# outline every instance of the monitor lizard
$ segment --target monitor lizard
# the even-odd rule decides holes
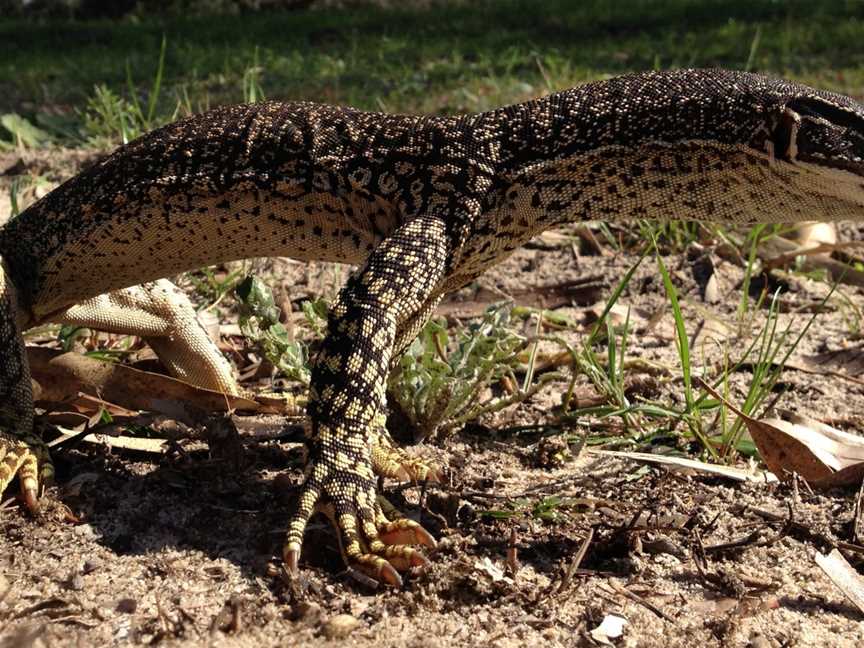
[[[384,407],[388,367],[422,327],[444,294],[466,284],[546,228],[574,221],[673,217],[727,223],[853,219],[864,217],[864,107],[847,97],[756,74],[715,69],[641,73],[596,82],[527,102],[467,117],[391,115],[311,103],[268,102],[219,108],[164,126],[124,146],[39,200],[0,230],[0,493],[17,476],[25,504],[35,510],[41,484],[53,474],[48,452],[35,430],[31,388],[22,332],[45,321],[66,321],[146,337],[171,371],[198,384],[230,392],[238,390],[229,366],[196,323],[191,305],[165,277],[210,264],[243,258],[274,255],[357,264],[329,314],[328,331],[313,366],[308,413],[311,418],[306,475],[282,552],[288,568],[296,571],[306,521],[315,510],[325,511],[334,522],[346,562],[396,586],[402,571],[428,563],[418,545],[435,546],[434,538],[415,522],[386,519],[376,498],[376,474],[405,479],[437,478],[438,471],[398,450],[376,422]]]

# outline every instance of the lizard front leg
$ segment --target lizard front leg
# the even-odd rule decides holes
[[[14,477],[18,477],[22,495],[27,506],[32,511],[36,511],[40,485],[53,478],[53,469],[47,449],[42,440],[34,431],[33,425],[34,415],[31,380],[21,328],[15,289],[5,270],[2,258],[0,258],[0,496]]]
[[[302,488],[297,511],[291,519],[283,552],[287,568],[296,571],[307,521],[314,511],[323,511],[336,525],[345,562],[380,580],[396,585],[402,582],[397,571],[427,563],[422,554],[406,544],[434,545],[434,539],[416,523],[406,520],[387,522],[376,497],[376,482],[373,470],[373,449],[378,439],[374,432],[376,416],[384,407],[388,370],[394,347],[402,327],[425,310],[444,277],[451,248],[444,220],[427,215],[406,223],[374,250],[363,269],[348,281],[331,312],[326,336],[313,368],[309,410],[312,422],[306,480]]]

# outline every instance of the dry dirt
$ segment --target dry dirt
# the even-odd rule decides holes
[[[402,591],[376,590],[343,571],[334,537],[323,520],[314,519],[307,534],[301,579],[289,583],[280,575],[280,547],[302,465],[300,446],[291,436],[263,439],[252,428],[279,428],[279,421],[239,419],[240,446],[228,454],[191,440],[158,457],[87,445],[55,453],[58,486],[48,492],[40,520],[28,515],[11,500],[0,511],[0,646],[80,645],[245,646],[296,645],[413,646],[596,645],[590,634],[608,614],[626,620],[618,646],[858,646],[864,641],[864,617],[813,563],[814,553],[851,538],[855,491],[811,491],[806,484],[744,484],[584,453],[560,465],[543,459],[562,447],[562,430],[530,426],[552,422],[565,383],[554,383],[528,402],[490,417],[444,441],[411,448],[449,467],[451,483],[424,491],[387,482],[384,491],[401,510],[419,520],[440,540],[427,573],[408,575]],[[588,276],[598,276],[601,300],[636,259],[635,253],[588,254],[571,245],[539,241],[484,277],[481,284],[504,294]],[[644,317],[631,339],[628,355],[656,363],[652,397],[667,403],[683,399],[668,303],[654,262],[646,259],[620,300]],[[665,257],[682,297],[690,335],[706,321],[734,322],[743,274],[740,263],[712,248]],[[864,397],[861,380],[787,370],[776,389],[777,406],[818,418],[849,431],[861,432]],[[845,360],[862,352],[856,329],[862,290],[844,284],[799,346],[796,357],[837,350]],[[740,352],[765,321],[764,307],[741,332],[695,336],[694,371]],[[828,287],[799,277],[787,280],[781,328],[790,320],[800,327]],[[293,300],[329,288],[335,273],[327,267],[284,264],[280,278]],[[719,290],[716,304],[704,301],[700,258],[713,257]],[[552,521],[530,514],[530,509],[550,495],[569,499]],[[730,399],[739,403],[753,374],[745,368],[730,376]],[[644,440],[641,450],[673,446],[692,451],[696,446],[669,437]],[[524,501],[528,512],[504,519],[489,516],[515,499]],[[45,164],[62,177],[81,160],[61,156]],[[589,305],[580,302],[557,310],[580,321]],[[578,570],[570,568],[588,533],[594,533]],[[862,238],[863,229],[843,227],[843,238]],[[846,556],[861,571],[861,555],[850,551]],[[514,555],[519,562],[515,574],[506,570]],[[764,511],[780,515],[780,522],[765,520]],[[471,288],[459,295],[470,303]],[[702,572],[695,557],[704,552]],[[645,377],[634,367],[631,378]]]

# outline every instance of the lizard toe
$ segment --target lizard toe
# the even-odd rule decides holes
[[[430,564],[421,551],[409,545],[421,545],[434,548],[436,543],[433,537],[416,522],[403,518],[392,521],[387,519],[380,507],[373,483],[355,483],[356,488],[346,490],[341,480],[342,488],[323,487],[312,477],[302,488],[296,512],[291,518],[282,556],[286,567],[291,572],[297,572],[302,546],[303,533],[309,518],[315,512],[323,513],[336,528],[340,551],[346,565],[365,574],[379,583],[394,587],[402,587],[402,578],[399,573],[415,568],[424,569]]]
[[[287,569],[293,573],[298,572],[299,560],[302,549],[303,536],[309,519],[319,508],[319,501],[321,497],[321,490],[315,481],[307,480],[301,491],[296,510],[289,521],[287,534],[283,549],[283,560]]]
[[[380,583],[397,588],[401,587],[403,583],[398,571],[406,571],[416,565],[425,565],[425,558],[411,547],[385,544],[380,538],[377,521],[378,517],[373,507],[362,507],[352,510],[350,506],[348,510],[342,509],[334,518],[339,531],[340,542],[343,558],[348,566],[358,570]]]
[[[407,571],[415,567],[425,569],[430,564],[422,552],[409,545],[418,544],[417,540],[419,536],[414,531],[420,526],[412,521],[402,518],[392,523],[387,521],[380,509],[376,509],[375,513],[374,522],[364,515],[363,534],[367,552],[384,559],[398,571]],[[421,529],[425,535],[431,537],[426,531]]]
[[[397,570],[391,563],[384,559],[371,554],[360,554],[353,559],[351,563],[351,567],[361,572],[378,583],[397,589],[403,587],[403,581]]]
[[[31,512],[36,513],[39,507],[38,502],[40,491],[40,484],[48,483],[53,477],[54,471],[47,448],[41,440],[33,435],[18,436],[10,433],[0,432],[0,495],[4,492],[11,482],[17,475],[19,482],[21,496],[25,505]]]
[[[378,428],[373,436],[371,458],[373,470],[379,476],[388,477],[402,481],[422,481],[426,480],[440,483],[445,479],[442,469],[423,459],[411,456],[406,452],[394,446],[392,440],[384,428]]]
[[[432,549],[437,548],[437,543],[435,539],[429,532],[416,522],[406,519],[401,519],[392,522],[388,522],[386,526],[379,527],[379,536],[382,542],[388,545],[420,545]]]

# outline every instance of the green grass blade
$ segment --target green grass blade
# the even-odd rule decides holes
[[[167,37],[163,34],[160,50],[159,61],[148,101],[148,106],[146,122],[146,129],[148,130],[152,128],[153,121],[161,88],[165,64],[165,58],[167,46]]]
[[[650,245],[646,245],[641,251],[638,259],[628,270],[621,279],[610,297],[607,301],[603,311],[598,318],[590,334],[583,345],[587,348],[592,346],[601,329],[601,326],[605,326],[605,322],[608,315],[611,310],[617,302],[624,290],[631,280],[633,275],[652,248]]]
[[[689,343],[677,293],[670,275],[665,266],[660,255],[656,251],[656,242],[651,232],[651,239],[654,244],[655,256],[663,281],[667,296],[672,308],[676,331],[676,346],[680,360],[685,388],[685,400],[688,411],[692,410],[694,402],[693,398],[691,376],[691,365]]]
[[[127,91],[132,108],[139,120],[143,120],[144,116],[135,86],[132,77],[131,68],[128,58],[125,65]]]

